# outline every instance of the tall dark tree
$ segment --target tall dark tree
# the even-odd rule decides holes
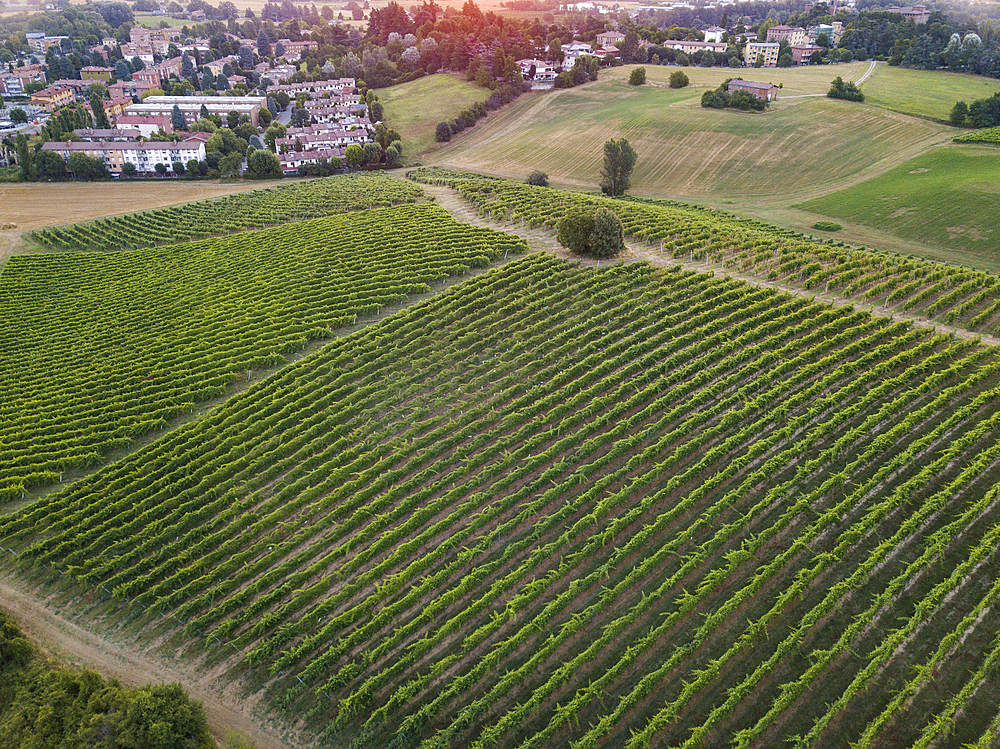
[[[271,47],[267,37],[262,28],[257,37],[257,44],[258,54],[262,57],[269,57],[271,53]]]
[[[95,91],[91,93],[89,101],[94,120],[95,127],[99,129],[108,129],[111,127],[105,111],[101,97]]]
[[[624,137],[618,140],[612,139],[604,143],[604,161],[601,173],[600,187],[604,193],[613,196],[623,195],[630,188],[630,176],[637,160],[637,154]]]
[[[114,65],[115,73],[115,78],[119,81],[129,80],[132,77],[127,64],[124,60],[117,60]]]
[[[171,120],[172,127],[176,131],[181,131],[186,130],[185,118],[178,104],[175,104],[172,109]]]
[[[190,79],[195,71],[194,63],[187,53],[185,52],[182,57],[181,64],[181,76],[186,79]]]

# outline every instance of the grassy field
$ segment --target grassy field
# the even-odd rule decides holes
[[[952,251],[941,258],[960,261],[967,257],[975,258],[976,265],[1000,272],[1000,179],[1000,162],[996,157],[996,150],[986,146],[961,145],[944,147],[910,160],[877,178],[802,204],[798,207],[812,212],[869,226]]]
[[[989,97],[1000,90],[1000,80],[980,76],[939,71],[922,71],[890,66],[880,62],[875,71],[861,86],[868,104],[915,116],[947,121],[951,110],[957,101],[963,100],[969,103],[977,99]]]
[[[676,68],[647,66],[650,84],[642,87],[627,86],[628,67],[608,71],[595,83],[568,90],[527,95],[425,159],[452,167],[522,179],[535,167],[547,172],[556,184],[581,188],[596,188],[603,144],[608,138],[626,136],[640,155],[632,180],[632,194],[693,199],[725,198],[754,202],[776,200],[786,204],[874,174],[948,139],[952,132],[940,125],[887,112],[883,109],[827,99],[824,94],[835,71],[845,77],[857,77],[868,64],[858,63],[837,67],[743,71],[747,78],[783,84],[782,94],[772,110],[764,114],[701,109],[700,94],[733,75],[733,71],[689,69],[692,85],[679,91],[667,88],[666,79]]]
[[[404,161],[411,163],[436,145],[434,138],[436,125],[443,120],[453,119],[462,110],[479,101],[485,101],[490,92],[454,75],[439,74],[421,78],[405,84],[378,90],[378,94],[384,106],[384,120],[403,135]]]

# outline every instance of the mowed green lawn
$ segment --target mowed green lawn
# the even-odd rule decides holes
[[[869,226],[912,240],[956,251],[950,259],[968,264],[970,254],[978,267],[1000,272],[1000,159],[995,148],[965,145],[943,147],[913,159],[879,177],[826,196],[805,202],[798,207],[812,212]]]
[[[384,119],[388,127],[395,129],[403,136],[404,160],[410,164],[420,155],[435,146],[435,131],[438,123],[445,120],[453,120],[460,111],[479,101],[485,101],[491,92],[455,76],[446,74],[436,74],[403,84],[376,90],[384,109]]]
[[[605,140],[626,136],[639,154],[630,192],[637,195],[707,200],[714,197],[795,202],[865,178],[948,140],[952,132],[940,124],[903,116],[875,107],[831,100],[823,96],[835,74],[851,79],[865,72],[868,62],[846,65],[788,69],[742,70],[684,68],[693,85],[679,90],[669,89],[665,82],[677,66],[646,66],[650,84],[636,88],[626,83],[630,67],[609,70],[596,82],[568,90],[528,94],[426,158],[442,165],[520,179],[536,168],[546,172],[557,185],[596,189]],[[700,94],[738,72],[747,78],[783,84],[777,104],[764,114],[702,109]]]
[[[922,71],[890,66],[880,62],[875,71],[861,86],[867,103],[901,113],[947,121],[956,102],[961,100],[970,103],[978,99],[987,98],[1000,90],[1000,80],[980,76],[939,71]]]

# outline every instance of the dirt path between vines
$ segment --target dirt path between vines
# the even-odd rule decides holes
[[[839,296],[833,293],[821,293],[777,282],[772,282],[713,263],[693,262],[664,255],[650,245],[627,241],[627,252],[617,260],[627,262],[643,262],[662,267],[681,266],[685,268],[741,280],[763,287],[776,289],[792,295],[841,306],[851,306],[877,316],[905,322],[964,340],[979,340],[982,344],[995,347],[1000,346],[1000,338],[933,321],[920,316],[887,308],[858,299]],[[435,197],[435,202],[461,221],[506,232],[526,239],[531,250],[548,252],[564,258],[574,257],[556,241],[554,233],[550,231],[489,220],[479,215],[456,191],[444,186],[421,184],[425,191]],[[586,260],[583,264],[594,265],[594,261]]]
[[[257,700],[236,695],[234,686],[179,662],[173,664],[162,657],[142,651],[132,644],[115,641],[97,635],[79,626],[59,613],[57,601],[43,589],[32,589],[4,573],[0,573],[0,605],[11,614],[28,637],[39,646],[61,660],[83,666],[131,687],[174,682],[181,684],[188,694],[204,706],[212,736],[221,743],[232,732],[243,737],[260,749],[299,749],[305,746],[253,714]]]

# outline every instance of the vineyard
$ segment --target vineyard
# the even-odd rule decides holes
[[[994,127],[974,131],[954,138],[954,142],[959,143],[983,143],[996,145],[1000,145],[1000,127]]]
[[[334,330],[429,289],[429,284],[526,249],[521,239],[457,223],[435,205],[406,205],[312,220],[255,232],[133,252],[23,255],[10,260],[0,276],[0,502],[21,497],[26,488],[60,481],[64,472],[99,464],[110,451],[127,446],[137,436],[163,428],[168,420],[192,410],[195,404],[222,395],[237,379],[248,380],[251,371],[280,364],[312,340],[330,338]]]
[[[64,250],[104,250],[133,249],[200,239],[252,229],[274,226],[297,220],[323,217],[334,213],[414,202],[421,192],[417,187],[379,173],[368,175],[339,176],[275,187],[172,207],[101,219],[79,224],[41,229],[28,233],[28,239],[45,248]]]
[[[452,186],[483,215],[495,220],[553,229],[567,210],[577,206],[608,206],[620,216],[627,234],[634,240],[648,243],[669,257],[709,262],[769,281],[884,306],[889,309],[921,315],[976,332],[1000,334],[1000,279],[985,272],[865,249],[855,250],[842,243],[820,243],[795,232],[719,211],[663,201],[627,199],[613,200],[601,196],[535,187],[511,181],[488,179],[452,171],[425,168],[411,171],[408,176],[417,181]]]
[[[1000,538],[1000,363],[993,351],[884,319],[712,275],[636,264],[587,269],[538,254],[483,274],[329,344],[130,456],[0,520],[0,540],[9,564],[47,579],[85,584],[151,637],[185,637],[189,653],[257,682],[271,704],[309,722],[330,746],[373,747],[849,747],[988,746],[999,737],[1000,581],[995,576]],[[771,251],[772,269],[785,275],[780,252],[852,254],[742,226],[722,215],[716,232],[692,210],[673,220],[670,207],[620,203],[624,221],[680,253],[714,251],[735,263],[734,234],[748,239],[747,264]],[[462,190],[486,209],[540,222],[534,192],[472,182]],[[421,226],[422,241],[447,221],[429,209],[403,208],[391,212]],[[324,318],[305,321],[291,340],[300,340]]]

